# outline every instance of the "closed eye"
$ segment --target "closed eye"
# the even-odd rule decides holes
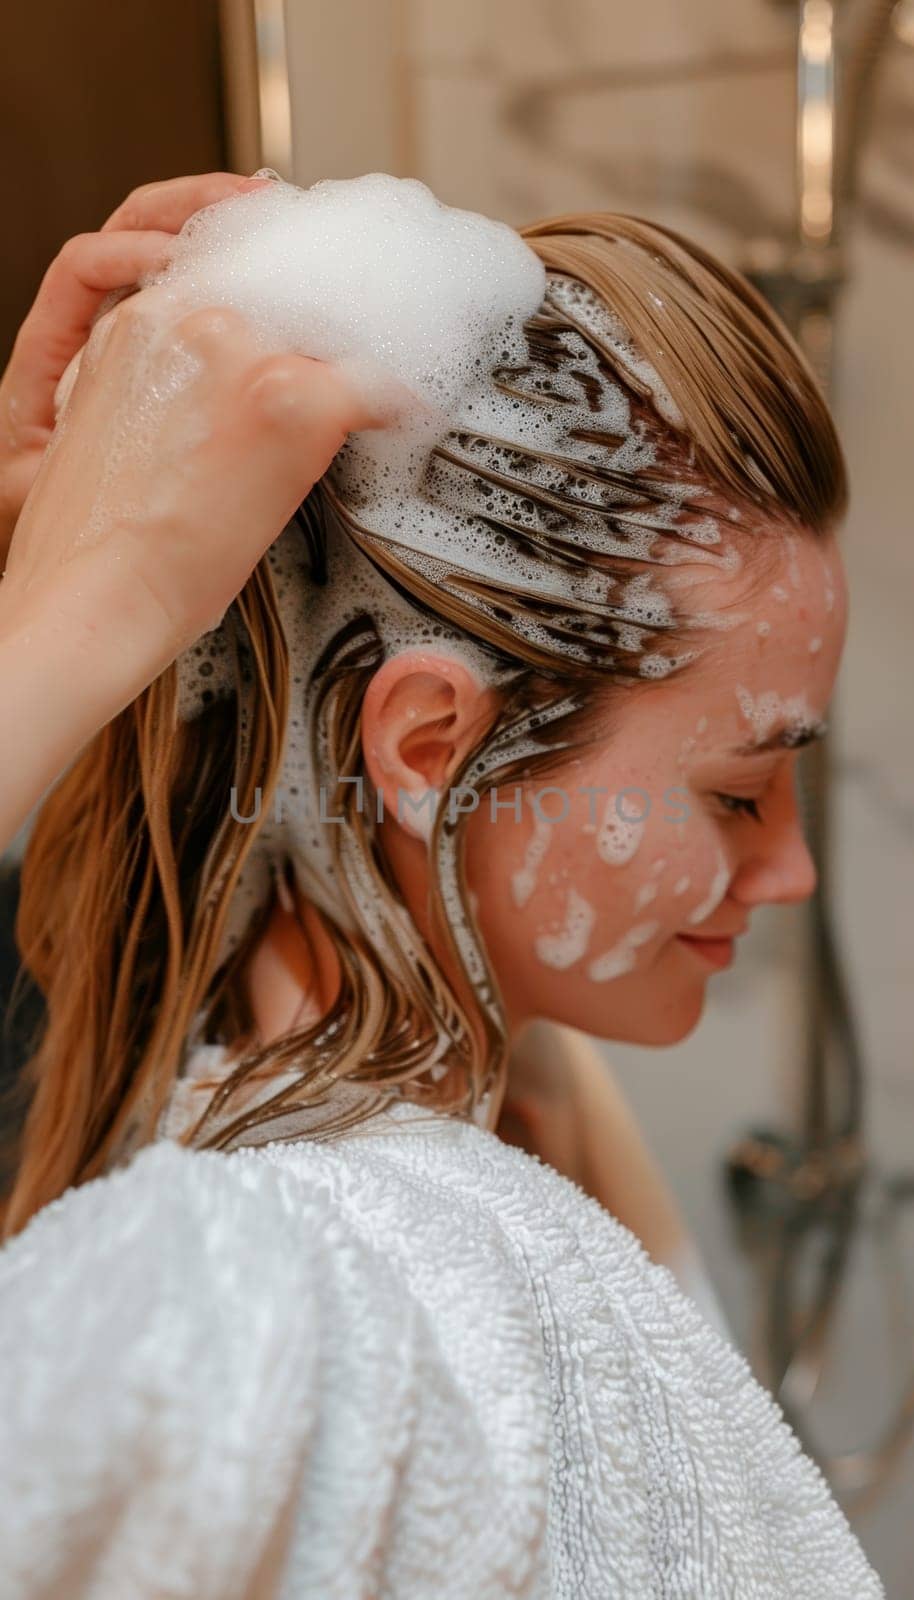
[[[747,814],[755,820],[761,822],[762,818],[758,802],[752,798],[717,792],[715,796],[721,803],[728,813]]]

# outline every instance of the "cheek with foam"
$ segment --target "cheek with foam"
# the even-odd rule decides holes
[[[798,542],[796,535],[787,534],[786,539],[789,553],[788,566],[788,574],[791,586],[798,591],[802,585],[799,563],[797,554]]]
[[[524,907],[531,897],[535,888],[541,864],[549,845],[553,825],[538,814],[534,821],[534,831],[526,847],[523,866],[519,870],[512,874],[511,883],[512,896],[515,904],[519,909]]]
[[[632,859],[640,845],[644,829],[644,820],[631,820],[620,814],[617,805],[617,795],[609,798],[596,839],[597,852],[603,861],[613,866],[622,866]]]
[[[824,587],[824,599],[826,611],[831,613],[834,607],[835,593],[833,575],[832,570],[828,563],[823,559]]]
[[[694,735],[690,735],[683,740],[680,746],[677,759],[677,768],[680,778],[684,780],[687,763],[695,748],[697,743],[697,739]]]
[[[636,965],[638,949],[652,938],[661,925],[656,921],[649,921],[634,926],[610,949],[590,963],[587,970],[588,976],[593,982],[606,982],[632,971]]]
[[[556,935],[540,935],[535,942],[536,953],[541,963],[560,970],[566,970],[578,962],[586,952],[596,915],[592,906],[572,888],[568,893],[564,925]]]
[[[693,925],[699,924],[709,918],[723,899],[729,882],[730,870],[722,851],[718,849],[716,869],[707,893],[702,902],[688,914],[687,921]]]
[[[649,881],[643,884],[638,890],[635,897],[635,910],[637,911],[642,909],[656,898],[658,891],[658,883]]]

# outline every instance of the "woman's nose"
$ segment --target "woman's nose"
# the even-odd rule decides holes
[[[731,884],[731,896],[747,905],[802,902],[812,896],[817,880],[817,870],[804,835],[794,792],[791,788],[788,800],[777,808],[754,834],[746,837],[746,854]]]

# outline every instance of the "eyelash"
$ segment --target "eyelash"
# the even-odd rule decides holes
[[[759,823],[762,819],[758,803],[755,799],[717,792],[715,797],[720,801],[728,813],[747,814]]]

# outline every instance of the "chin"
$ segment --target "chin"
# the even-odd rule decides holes
[[[573,1024],[596,1037],[606,1040],[659,1048],[676,1044],[687,1038],[696,1028],[703,1014],[705,1001],[705,989],[704,985],[693,994],[663,1006],[651,1006],[649,996],[637,1015],[600,1021],[594,1028],[582,1023]]]
[[[677,1044],[691,1035],[700,1021],[704,1008],[703,1000],[688,1013],[684,1007],[682,1013],[669,1019],[660,1019],[658,1023],[652,1023],[640,1041],[646,1045],[661,1047]]]

